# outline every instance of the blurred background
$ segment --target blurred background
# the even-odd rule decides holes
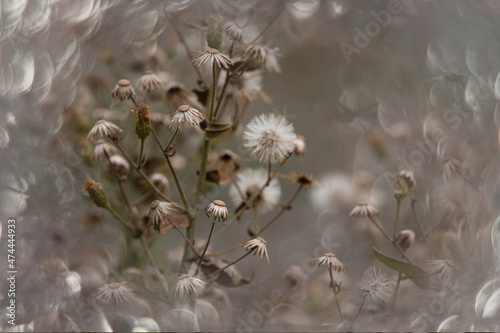
[[[122,315],[121,329],[265,331],[341,330],[327,271],[308,269],[307,262],[327,252],[334,252],[347,268],[338,278],[342,283],[340,301],[345,318],[353,319],[359,306],[361,275],[371,264],[381,268],[395,281],[399,274],[374,260],[372,246],[396,257],[397,253],[366,220],[349,218],[349,211],[360,202],[368,202],[379,208],[381,224],[390,232],[397,207],[390,176],[403,169],[413,170],[417,184],[413,192],[417,214],[431,244],[431,251],[418,232],[409,200],[402,203],[399,228],[417,231],[417,239],[407,254],[420,267],[429,267],[430,259],[448,261],[449,271],[428,269],[439,288],[421,289],[409,279],[402,280],[395,310],[384,304],[367,304],[356,324],[359,330],[499,331],[500,303],[497,274],[500,248],[499,108],[500,92],[500,3],[493,1],[361,1],[321,0],[299,1],[129,1],[107,0],[69,1],[1,1],[0,5],[0,217],[2,224],[0,267],[7,267],[6,220],[17,218],[17,323],[25,330],[108,330],[110,313]],[[211,286],[192,311],[155,296],[147,284],[147,272],[133,265],[135,248],[125,248],[125,235],[109,213],[92,206],[81,190],[86,179],[106,180],[106,165],[90,162],[93,146],[85,137],[94,123],[104,117],[130,130],[136,118],[129,113],[132,106],[110,99],[115,82],[124,77],[134,83],[145,70],[169,73],[190,90],[200,88],[182,37],[194,57],[206,49],[207,19],[213,14],[244,25],[247,40],[257,39],[278,54],[280,73],[263,73],[262,90],[269,97],[251,103],[242,126],[256,115],[273,112],[284,116],[307,141],[306,157],[291,159],[283,169],[311,173],[319,182],[317,187],[303,191],[291,210],[265,233],[271,264],[252,258],[239,267],[243,277],[254,276],[249,284]],[[57,261],[82,277],[80,297],[55,302],[52,286],[43,273]],[[183,240],[173,232],[159,236],[153,249],[171,286],[176,282]],[[93,292],[105,283],[126,281],[141,301],[110,310],[94,304]],[[197,166],[192,157],[199,142],[195,129],[182,136],[184,147],[175,163],[185,187],[194,186]],[[213,252],[222,251],[248,239],[249,216],[236,223],[213,244]],[[244,168],[259,166],[242,146],[242,127],[224,147],[242,156]],[[205,204],[216,198],[232,203],[226,188],[213,188],[204,199]],[[158,98],[151,105],[151,111],[166,114],[174,111]],[[295,191],[281,178],[283,203],[287,201]],[[205,239],[211,224],[199,224],[196,236]],[[2,306],[7,304],[5,280],[1,285]],[[146,143],[146,153],[156,148],[151,140]],[[124,143],[137,150],[132,137]],[[210,79],[210,72],[203,69],[202,75]],[[231,215],[237,206],[229,204]],[[3,329],[12,329],[4,320]],[[270,219],[276,211],[262,217]],[[225,39],[222,49],[230,47]]]

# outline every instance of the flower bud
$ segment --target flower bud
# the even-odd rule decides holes
[[[402,230],[397,233],[395,241],[398,246],[404,251],[405,251],[414,243],[416,235],[414,231],[407,229],[409,230]]]
[[[210,48],[219,49],[222,43],[222,36],[223,28],[222,21],[223,23],[223,18],[219,16],[212,16],[207,20],[208,28],[206,38],[208,45]]]
[[[85,183],[83,191],[87,192],[89,195],[91,200],[99,207],[104,208],[108,207],[109,203],[109,200],[102,186],[98,183],[93,180],[89,180],[85,182]]]
[[[143,140],[149,135],[151,131],[149,106],[148,106],[144,104],[140,104],[137,109],[136,114],[135,132],[137,135],[139,139]]]

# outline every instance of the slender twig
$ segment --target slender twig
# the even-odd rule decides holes
[[[391,238],[383,229],[379,224],[379,223],[375,221],[372,217],[368,216],[369,220],[375,225],[388,241],[402,254],[404,259],[405,259],[409,262],[412,263],[411,261],[405,254],[394,242]]]
[[[130,230],[132,230],[131,226],[127,223],[113,210],[109,204],[104,208],[106,209],[114,216],[116,220],[120,222],[123,226]]]
[[[362,303],[361,304],[355,317],[348,330],[349,332],[353,328],[356,321],[358,317],[361,312],[366,300],[368,293],[365,293],[363,297]]]
[[[162,286],[162,287],[166,294],[167,292],[168,294],[169,290],[167,282],[165,278],[161,273],[158,267],[155,262],[148,245],[145,240],[143,236],[141,238],[141,242],[143,246],[151,266],[153,267],[153,270],[159,281]]]
[[[140,151],[137,164],[138,168],[140,169],[142,165],[142,160],[144,145],[145,140],[143,139],[141,139]]]
[[[211,276],[215,275],[220,272],[226,269],[242,260],[250,254],[256,249],[254,248],[250,249],[252,250],[247,250],[247,251],[244,255],[232,262],[214,272],[213,272],[205,277],[205,280],[208,280]]]
[[[215,225],[215,218],[214,220],[211,227],[208,238],[205,245],[204,249],[201,255],[194,275],[196,276],[198,273],[202,263],[204,257],[208,248],[212,235]]]
[[[337,308],[344,328],[345,330],[345,324],[344,320],[338,299],[337,294],[337,289],[336,287],[337,285],[334,279],[333,278],[333,274],[331,265],[328,265],[328,269],[329,273],[331,286],[333,291],[336,303]]]
[[[430,245],[428,242],[426,235],[424,231],[421,223],[419,219],[416,211],[415,204],[416,200],[412,198],[412,193],[413,192],[409,191],[409,198],[413,215],[415,219],[418,229],[422,236],[424,241],[427,245],[427,246],[431,246]]]
[[[399,271],[397,281],[393,295],[393,298],[391,304],[391,308],[393,311],[396,301],[397,295],[399,288],[402,275],[401,271],[400,273]],[[400,259],[403,260],[404,258]]]
[[[404,198],[405,197],[397,195],[396,197],[397,203],[396,213],[394,226],[393,235],[393,241],[395,241],[397,234],[398,225],[399,221],[399,216],[402,200],[403,202]]]
[[[263,36],[276,20],[285,8],[284,4],[282,4],[280,8],[277,12],[272,18],[268,24],[261,32],[258,36],[256,36],[251,42],[247,43],[250,44],[254,43]]]

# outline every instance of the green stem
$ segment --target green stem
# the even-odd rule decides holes
[[[197,257],[201,257],[200,256],[198,252],[194,246],[189,240],[183,232],[167,217],[167,219],[178,232],[184,239],[189,245],[194,253]]]
[[[408,262],[412,263],[411,261],[405,254],[394,242],[394,241],[382,228],[372,217],[369,217],[369,219],[379,230],[390,243],[402,254],[403,258],[407,260]]]
[[[117,213],[113,210],[109,204],[108,204],[106,208],[115,218],[117,220],[125,227],[130,230],[131,230],[131,228]]]
[[[368,294],[365,294],[362,302],[355,317],[348,330],[349,331],[351,331],[360,313],[361,312],[366,300]]]
[[[208,248],[212,235],[215,225],[215,218],[214,220],[211,227],[208,238],[203,251],[200,257],[197,268],[194,275],[197,276],[198,273],[202,263],[204,257]]]
[[[139,156],[137,164],[138,168],[140,169],[142,165],[142,160],[144,145],[145,139],[141,139],[141,143]]]

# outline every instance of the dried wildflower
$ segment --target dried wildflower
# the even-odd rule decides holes
[[[236,22],[228,22],[230,23],[226,23],[223,27],[224,31],[228,37],[232,40],[237,43],[242,41],[244,36],[243,35],[243,28]]]
[[[208,218],[211,214],[215,220],[213,221],[218,220],[218,223],[223,222],[227,222],[228,218],[228,211],[226,205],[223,201],[219,200],[215,200],[211,203],[205,208],[205,212]]]
[[[269,103],[269,96],[263,92],[262,77],[261,73],[258,71],[249,72],[245,71],[240,75],[231,75],[227,85],[226,94],[227,97],[235,100],[242,105],[248,104],[250,102],[256,99],[262,100]]]
[[[414,243],[416,235],[414,231],[412,230],[400,230],[397,234],[395,239],[395,243],[404,251],[405,251]]]
[[[88,141],[94,139],[98,136],[102,137],[105,136],[113,136],[118,133],[122,132],[122,130],[118,126],[111,122],[102,119],[98,121],[97,121],[93,127],[90,131],[87,137]]]
[[[62,271],[55,285],[60,289],[61,294],[66,297],[78,296],[82,288],[81,284],[82,280],[80,276],[77,272],[71,271]]]
[[[270,263],[267,251],[266,245],[266,241],[261,237],[258,237],[245,242],[244,243],[240,245],[248,250],[246,251],[250,251],[255,249],[254,256],[257,254],[260,255],[261,259],[266,258],[268,262],[269,263]]]
[[[208,26],[206,36],[207,43],[210,48],[219,49],[222,43],[222,34],[223,28],[222,24],[223,22],[223,18],[219,16],[213,15],[207,21]]]
[[[400,198],[404,199],[407,196],[410,189],[410,185],[404,177],[400,172],[397,172],[397,173],[390,177],[393,185],[394,190],[394,194],[396,198]]]
[[[109,303],[111,301],[116,304],[124,302],[129,300],[135,297],[133,290],[125,285],[126,282],[118,283],[119,282],[114,282],[109,284],[106,284],[98,289],[94,294],[97,299],[105,303]]]
[[[246,46],[243,52],[243,57],[246,61],[251,69],[264,67],[268,72],[273,73],[279,73],[281,70],[277,58],[277,53],[275,49],[271,49],[266,46],[258,44],[250,44]]]
[[[103,208],[107,208],[109,204],[109,200],[102,186],[98,183],[93,180],[87,180],[85,183],[83,191],[87,192],[89,195],[91,200],[99,207]]]
[[[459,172],[463,167],[463,163],[462,163],[453,157],[449,156],[448,157],[444,159],[442,166],[442,175],[445,180],[446,180],[451,177],[454,172]]]
[[[179,277],[179,279],[174,288],[174,295],[182,297],[186,295],[196,294],[197,287],[204,288],[208,284],[204,281],[188,274],[184,274]]]
[[[197,97],[192,91],[187,89],[185,86],[180,83],[176,82],[171,82],[167,84],[163,97],[166,103],[170,108],[174,108],[184,104],[191,105],[196,105],[197,101]]]
[[[153,173],[153,174],[149,176],[150,181],[163,193],[167,193],[169,188],[169,182],[167,178],[167,177],[160,173]]]
[[[288,122],[283,116],[277,116],[274,114],[262,114],[256,117],[247,125],[243,138],[245,142],[243,147],[250,149],[252,155],[262,162],[268,162],[273,163],[282,161],[288,154],[294,151],[295,147],[292,142],[296,137],[293,125]]]
[[[353,218],[357,217],[362,216],[362,217],[372,219],[378,216],[379,212],[377,208],[365,202],[361,202],[363,203],[358,203],[351,211],[348,216]]]
[[[96,142],[93,153],[92,154],[92,160],[95,161],[99,160],[106,156],[110,157],[115,154],[118,153],[118,149],[114,146],[109,143],[106,140],[102,139]]]
[[[230,194],[233,201],[236,205],[244,205],[246,201],[256,195],[267,182],[267,172],[263,169],[247,169],[240,173],[237,178],[236,183],[237,186],[233,185],[230,189]],[[269,211],[274,205],[278,204],[281,194],[281,190],[278,182],[275,177],[253,201],[249,203],[250,207],[257,210],[262,213]]]
[[[134,99],[136,95],[134,90],[129,80],[123,79],[122,79],[118,81],[118,82],[115,86],[112,92],[112,98],[117,98],[121,101],[125,101],[130,99]]]
[[[416,186],[416,182],[414,174],[414,172],[408,169],[405,169],[398,172],[399,176],[403,178],[407,184],[408,188],[411,189]]]
[[[234,181],[240,169],[241,165],[240,158],[236,154],[229,150],[224,150],[218,154],[210,163],[206,173],[206,178],[207,180],[215,183],[220,186],[226,185]]]
[[[137,135],[139,139],[143,140],[149,135],[151,131],[150,116],[149,106],[141,103],[137,108],[136,112],[135,132]]]
[[[203,119],[203,115],[197,110],[186,105],[180,105],[175,112],[170,115],[171,127],[180,129],[182,122],[186,121],[190,125],[194,127],[198,126]]]
[[[317,185],[317,181],[308,174],[306,173],[288,172],[283,178],[287,179],[293,183],[298,184],[300,184],[305,187],[314,187]]]
[[[337,272],[338,273],[345,271],[345,267],[343,263],[332,253],[325,253],[324,255],[313,260],[309,263],[309,267],[313,267],[317,266],[318,268],[322,266],[327,266],[328,270],[332,270]]]
[[[453,282],[454,274],[454,268],[453,264],[450,260],[446,259],[438,259],[434,260],[428,261],[428,264],[431,274],[437,274],[440,281],[444,286],[451,286]]]
[[[168,115],[161,113],[156,112],[152,112],[151,114],[150,112],[150,122],[154,124],[164,125],[168,125],[170,124],[170,120]]]
[[[137,80],[136,85],[136,87],[140,90],[147,91],[158,90],[164,87],[166,83],[165,82],[162,78],[153,72],[151,71],[147,71],[143,73],[143,75]]]
[[[208,61],[211,67],[212,66],[215,61],[217,65],[220,68],[224,67],[225,69],[229,69],[229,65],[230,65],[234,64],[228,56],[221,53],[216,49],[212,48],[211,48],[206,51],[198,56],[194,59],[193,58],[193,63],[198,66],[202,64],[204,64]]]
[[[108,171],[113,174],[115,174],[121,181],[126,180],[130,171],[130,165],[128,161],[126,159],[119,155],[114,155],[109,158],[108,167]]]
[[[177,204],[168,202],[162,202],[158,200],[154,200],[150,205],[149,214],[149,223],[152,222],[155,229],[158,229],[163,220],[167,218],[176,213]]]
[[[392,289],[391,282],[388,275],[372,266],[363,273],[362,279],[362,283],[361,290],[364,297],[365,295],[369,302],[380,303],[387,301],[391,298],[391,293]]]
[[[306,142],[304,137],[300,135],[296,135],[298,136],[293,140],[292,144],[296,147],[295,148],[294,152],[297,157],[301,158],[305,156],[306,148]]]

